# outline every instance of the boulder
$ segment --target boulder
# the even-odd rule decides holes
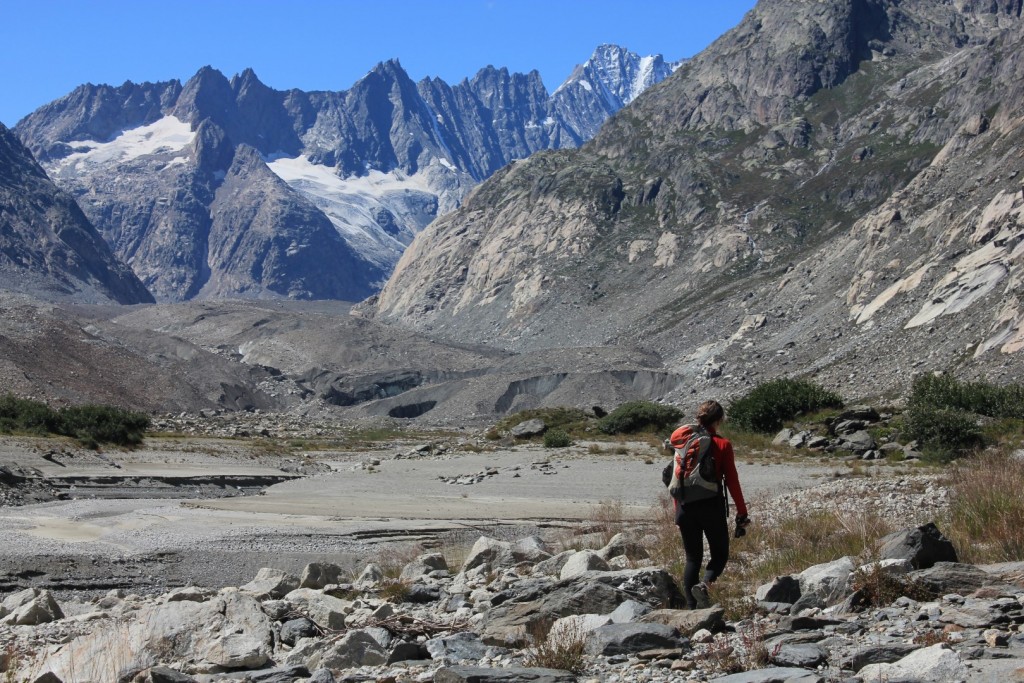
[[[967,594],[989,583],[991,579],[985,571],[973,565],[948,562],[938,562],[931,568],[914,571],[908,574],[908,578],[917,585],[925,588],[936,595],[955,593]]]
[[[802,668],[788,667],[772,667],[733,674],[713,679],[714,683],[822,683],[825,679],[820,675]]]
[[[336,680],[332,672],[328,669],[324,668],[320,668],[313,672],[307,683],[336,683]]]
[[[926,680],[930,683],[955,683],[968,678],[968,671],[958,653],[948,648],[945,644],[940,643],[916,651],[893,663],[869,664],[858,671],[856,675],[864,681],[883,680],[889,683],[915,683]]]
[[[323,593],[312,589],[300,588],[287,594],[285,598],[296,610],[306,615],[321,628],[338,629],[345,629],[345,617],[353,611],[352,603]]]
[[[321,589],[328,585],[340,583],[343,575],[343,569],[337,565],[329,563],[310,563],[305,566],[301,575],[298,588],[306,588]]]
[[[547,430],[547,425],[542,419],[531,419],[521,422],[510,430],[510,434],[515,438],[528,438],[541,435]]]
[[[164,602],[188,601],[195,602],[203,602],[210,599],[216,595],[216,592],[211,589],[193,586],[188,586],[175,589],[169,592],[164,595]]]
[[[461,571],[465,572],[478,567],[485,567],[492,569],[511,566],[515,563],[512,557],[511,544],[506,542],[487,537],[481,536],[474,544],[462,566]]]
[[[314,637],[320,634],[320,630],[313,621],[305,617],[297,618],[282,623],[279,636],[281,641],[287,645],[294,646],[299,639],[309,637]]]
[[[254,579],[250,583],[240,586],[238,590],[251,594],[258,600],[271,599],[279,599],[299,587],[299,578],[281,570],[270,568],[261,568]]]
[[[608,617],[612,623],[629,623],[637,621],[654,610],[647,604],[633,600],[627,600],[618,606]]]
[[[893,642],[881,644],[868,644],[854,649],[840,658],[840,664],[842,668],[857,671],[870,664],[892,663],[899,660],[922,647],[921,645],[901,642]]]
[[[860,420],[871,423],[877,422],[882,418],[876,409],[867,405],[855,405],[846,408],[837,416],[836,420]]]
[[[552,556],[550,547],[540,538],[536,536],[530,536],[517,540],[511,547],[512,560],[517,563],[522,562],[527,562],[535,564],[548,559]]]
[[[388,652],[379,644],[375,638],[364,630],[356,629],[349,632],[319,656],[317,666],[332,669],[344,669],[362,666],[371,666],[385,664]]]
[[[677,631],[672,627],[656,623],[621,623],[602,626],[592,631],[587,638],[586,649],[587,654],[609,656],[634,653],[646,650],[661,648],[679,648],[683,643]]]
[[[566,671],[542,668],[517,667],[491,668],[464,666],[440,668],[433,678],[434,683],[576,683],[576,676]]]
[[[385,575],[382,569],[377,565],[369,562],[353,583],[354,587],[360,590],[363,590],[376,587],[379,583],[385,579]]]
[[[434,571],[441,570],[447,570],[448,566],[443,556],[439,553],[429,553],[420,556],[403,567],[400,575],[399,580],[403,582],[411,582]]]
[[[858,453],[862,453],[876,448],[876,443],[874,438],[867,431],[859,430],[848,434],[841,435],[838,439],[837,444],[839,448],[846,449]]]
[[[559,577],[563,580],[581,575],[588,571],[607,571],[611,569],[608,564],[597,552],[589,550],[583,550],[572,555],[566,562],[561,569]]]
[[[391,664],[402,661],[421,660],[427,657],[425,653],[418,643],[402,641],[394,644],[389,653],[386,664]]]
[[[881,542],[880,557],[884,559],[908,559],[914,569],[929,569],[938,562],[958,562],[958,557],[952,542],[941,533],[933,522],[921,526],[895,532],[884,537]]]
[[[604,560],[609,561],[616,557],[624,556],[631,560],[649,559],[649,554],[644,545],[634,538],[627,534],[621,532],[614,535],[607,544],[598,551],[598,555]]]
[[[662,609],[655,610],[641,618],[641,622],[663,624],[673,628],[684,636],[690,636],[699,630],[704,629],[714,632],[722,631],[725,627],[724,609],[720,607],[692,610]]]
[[[462,660],[479,660],[485,657],[493,657],[505,650],[483,642],[477,634],[469,632],[464,632],[446,636],[429,639],[423,644],[432,659],[443,661],[454,662]]]
[[[310,673],[308,669],[301,665],[288,665],[252,672],[247,675],[247,679],[252,683],[292,683],[297,679],[301,679],[309,677]]]
[[[533,574],[559,575],[563,566],[574,553],[576,552],[572,550],[567,550],[535,564]]]
[[[557,642],[561,639],[571,639],[577,636],[583,636],[595,630],[612,622],[607,615],[586,614],[582,615],[571,615],[560,618],[553,623],[548,633],[548,641]]]
[[[761,586],[756,590],[755,597],[757,601],[766,602],[786,603],[790,604],[795,603],[801,596],[800,580],[791,576],[782,576],[776,578],[772,581]]]
[[[40,591],[34,588],[22,591],[12,596],[4,603],[9,607],[13,607],[5,617],[0,620],[0,624],[19,625],[27,625],[32,626],[52,622],[63,618],[64,614],[50,591],[44,590]]]
[[[788,643],[780,646],[774,651],[770,653],[770,661],[778,666],[787,667],[814,668],[826,662],[828,653],[823,646],[813,643]]]
[[[136,676],[131,683],[196,683],[196,679],[179,671],[163,666],[159,666],[151,668],[145,672]]]
[[[851,557],[843,557],[838,560],[813,566],[800,573],[798,577],[801,595],[801,599],[805,596],[814,596],[827,605],[838,603],[845,597],[849,589],[850,580],[855,567]]]

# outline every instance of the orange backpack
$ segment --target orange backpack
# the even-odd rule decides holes
[[[674,449],[674,461],[673,474],[669,487],[670,494],[675,498],[685,503],[708,499],[720,494],[720,488],[712,448],[712,437],[702,425],[684,425],[674,431],[670,438],[670,443]]]

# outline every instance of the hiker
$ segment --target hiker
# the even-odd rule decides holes
[[[713,470],[707,462],[708,477],[714,481],[697,481],[705,486],[703,492],[695,491],[688,482],[685,486],[676,483],[692,470],[683,473],[685,453],[680,455],[680,449],[690,440],[694,445],[693,454],[697,454],[699,438],[703,433],[692,426],[682,426],[673,433],[670,443],[677,448],[676,462],[673,483],[679,487],[673,490],[676,523],[680,530],[686,559],[684,571],[683,592],[689,609],[710,607],[708,586],[722,574],[729,555],[728,505],[723,488],[723,481],[736,504],[736,536],[742,536],[750,522],[735,465],[735,458],[731,442],[717,433],[725,417],[724,410],[717,401],[707,400],[699,406],[696,417],[699,424],[707,433],[704,437],[707,449],[713,459]],[[702,581],[697,581],[703,559],[705,536],[709,545],[710,556]]]

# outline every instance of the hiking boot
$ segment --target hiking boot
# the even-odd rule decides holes
[[[711,606],[710,598],[707,583],[701,582],[691,587],[691,592],[695,600],[697,609],[705,609]]]

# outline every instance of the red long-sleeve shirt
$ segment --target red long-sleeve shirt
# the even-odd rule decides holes
[[[734,451],[730,441],[714,433],[712,437],[713,456],[715,461],[716,471],[719,481],[724,481],[727,488],[736,506],[737,516],[747,516],[747,510],[736,468]]]

